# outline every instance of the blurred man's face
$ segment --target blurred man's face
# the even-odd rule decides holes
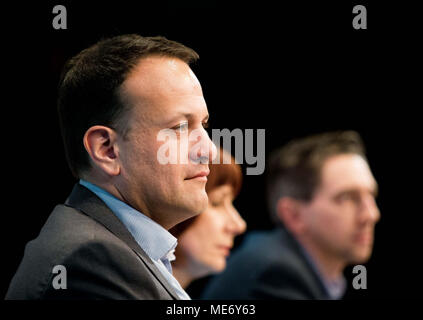
[[[375,223],[379,220],[380,214],[374,199],[377,191],[377,184],[366,161],[360,155],[345,154],[331,157],[325,161],[321,173],[321,182],[311,202],[304,207],[304,214],[305,232],[309,240],[321,250],[347,264],[363,263],[370,257],[373,245]]]
[[[209,174],[208,161],[199,162],[200,155],[204,155],[211,160],[216,153],[215,147],[204,128],[208,120],[208,112],[199,81],[187,64],[178,59],[152,56],[142,59],[138,65],[129,75],[121,87],[120,94],[121,98],[130,108],[124,119],[130,129],[127,139],[121,138],[119,142],[119,153],[121,168],[119,187],[128,203],[166,228],[170,227],[205,210],[208,203],[205,187],[207,179],[204,175]],[[188,134],[194,130],[199,134],[199,140],[187,142],[188,148],[179,157],[180,161],[175,164],[161,164],[158,160],[158,150],[165,142],[157,138],[163,130],[174,134],[171,138],[178,146],[188,138]]]

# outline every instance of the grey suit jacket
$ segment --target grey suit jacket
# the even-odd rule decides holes
[[[42,228],[38,237],[27,244],[25,248],[24,256],[11,282],[5,299],[179,299],[175,291],[143,250],[137,243],[125,226],[105,204],[93,192],[77,183],[71,194],[64,205],[57,205]],[[55,289],[53,285],[53,279],[62,273],[53,273],[53,269],[57,264],[66,267],[66,289]]]

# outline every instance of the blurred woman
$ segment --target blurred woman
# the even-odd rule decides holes
[[[226,259],[229,255],[234,242],[234,237],[246,231],[246,224],[233,205],[233,201],[240,191],[242,180],[242,173],[240,165],[236,164],[234,158],[227,152],[221,149],[219,153],[220,164],[209,164],[210,172],[206,186],[209,202],[207,209],[201,214],[179,224],[169,231],[179,240],[175,253],[176,259],[172,263],[173,274],[184,289],[194,280],[210,274],[223,271],[226,265]]]

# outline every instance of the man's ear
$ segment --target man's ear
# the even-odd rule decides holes
[[[304,229],[304,224],[303,215],[301,209],[301,205],[300,201],[290,197],[283,197],[278,200],[276,207],[277,214],[279,218],[283,223],[286,228],[294,234],[298,235],[302,233]]]
[[[120,166],[118,156],[117,135],[114,130],[105,126],[96,125],[89,128],[86,132],[83,138],[84,146],[88,153],[94,165],[101,169],[105,173],[110,176],[115,176],[120,174]]]

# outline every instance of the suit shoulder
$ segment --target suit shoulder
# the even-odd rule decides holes
[[[37,238],[27,243],[24,251],[24,255],[16,273],[11,282],[6,298],[12,298],[37,299],[43,296],[44,291],[51,283],[53,268],[58,265],[73,268],[97,268],[101,266],[106,269],[114,266],[109,263],[117,261],[131,265],[138,259],[135,253],[121,240],[99,223],[84,214],[73,208],[62,205],[57,205],[42,228]]]
[[[244,247],[240,251],[242,258],[250,260],[250,265],[255,267],[255,273],[257,277],[261,277],[264,274],[271,274],[274,272],[287,275],[287,277],[294,277],[309,273],[309,267],[298,245],[294,241],[294,239],[285,232],[277,229],[272,231],[256,233],[251,235]],[[254,260],[250,258],[254,256]]]
[[[249,233],[238,250],[235,251],[232,257],[230,257],[230,262],[237,264],[241,264],[244,260],[248,260],[251,267],[253,264],[256,269],[260,269],[265,268],[269,265],[282,265],[287,264],[288,267],[292,261],[298,260],[298,253],[283,239],[281,239],[279,233],[275,230],[273,231],[262,231]]]
[[[212,280],[206,289],[204,297],[208,299],[247,299],[301,297],[305,297],[302,293],[302,289],[305,285],[303,282],[303,275],[310,272],[304,268],[304,263],[297,249],[292,243],[289,238],[285,237],[283,233],[278,230],[264,231],[250,233],[245,239],[241,246],[229,259],[226,269]],[[299,290],[293,290],[298,286]]]

